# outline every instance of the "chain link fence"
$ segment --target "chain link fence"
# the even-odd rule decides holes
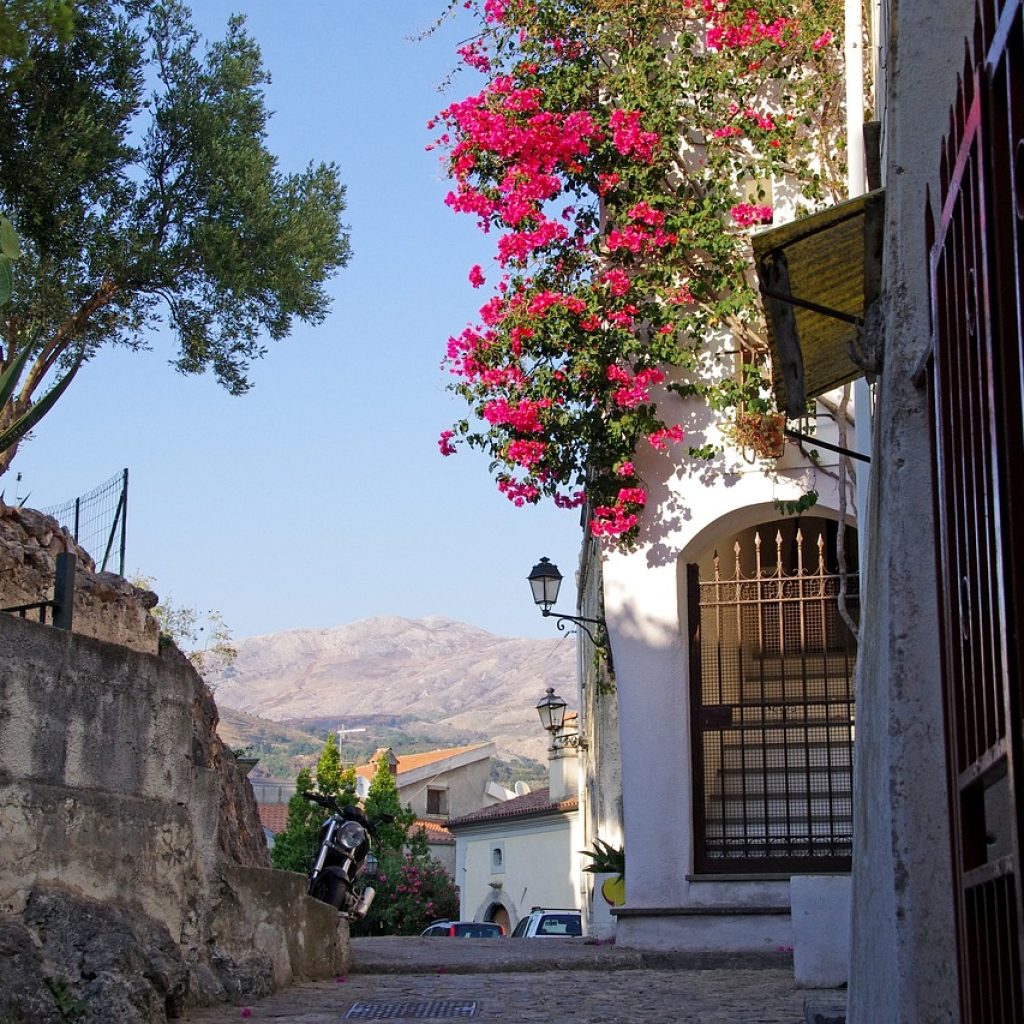
[[[128,468],[86,494],[60,505],[39,510],[56,519],[93,558],[99,571],[116,571],[123,576],[125,569],[125,549],[128,485]]]

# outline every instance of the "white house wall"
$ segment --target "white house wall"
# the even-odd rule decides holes
[[[492,903],[500,903],[508,912],[512,927],[535,906],[577,909],[580,905],[580,871],[577,853],[581,842],[581,830],[578,813],[546,817],[538,821],[518,821],[460,830],[456,842],[457,883],[460,887],[460,914],[464,920],[485,920]],[[502,850],[502,868],[495,871],[491,853],[497,847]]]
[[[692,880],[693,852],[688,650],[685,564],[705,556],[716,542],[751,526],[782,519],[772,501],[796,500],[813,486],[820,496],[810,514],[836,519],[839,507],[837,484],[790,448],[773,470],[746,463],[736,452],[710,465],[648,451],[638,453],[637,466],[650,491],[638,543],[633,551],[608,550],[603,560],[604,606],[613,652],[620,724],[626,860],[626,908],[618,918],[617,940],[620,944],[655,949],[775,950],[792,945],[788,880]],[[697,402],[667,399],[662,411],[667,421],[684,423],[691,445],[717,439],[708,410]],[[750,915],[721,915],[713,921],[695,918],[694,912],[703,907],[749,908]],[[822,465],[834,472],[836,463],[823,451]],[[822,430],[823,439],[836,439],[833,431]]]

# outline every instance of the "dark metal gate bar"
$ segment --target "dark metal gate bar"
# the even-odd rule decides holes
[[[826,540],[818,535],[816,567],[805,569],[802,532],[797,531],[793,564],[788,569],[781,531],[776,534],[774,567],[763,566],[760,535],[755,535],[754,575],[743,576],[741,543],[734,546],[735,563],[731,577],[723,577],[717,551],[712,579],[700,581],[697,566],[689,566],[691,639],[691,710],[693,723],[695,868],[698,873],[835,871],[849,870],[852,840],[852,772],[855,640],[837,610],[841,577],[826,570]],[[857,608],[857,577],[848,575],[848,608]]]
[[[968,1024],[1024,1023],[1022,936],[1021,847],[1024,822],[1021,674],[1022,613],[1021,516],[1024,512],[1024,431],[1020,420],[1024,390],[1022,271],[1024,240],[1024,35],[1020,0],[988,0],[978,11],[973,64],[968,56],[941,158],[941,210],[937,226],[928,209],[932,296],[933,354],[926,370],[932,396],[939,583],[943,641],[943,687],[946,715],[962,1023]]]

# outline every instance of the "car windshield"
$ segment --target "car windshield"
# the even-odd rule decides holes
[[[538,928],[538,934],[549,935],[577,936],[581,935],[581,921],[578,915],[561,914],[557,915],[545,915],[542,919]]]
[[[468,923],[461,923],[454,926],[455,934],[458,937],[501,937],[502,933],[500,925],[488,923],[483,923],[472,922]]]

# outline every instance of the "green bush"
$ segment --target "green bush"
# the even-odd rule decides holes
[[[385,850],[381,852],[377,879],[373,883],[377,893],[369,915],[361,922],[353,922],[352,934],[369,935],[417,935],[434,920],[457,917],[459,913],[459,894],[453,880],[444,867],[427,854]]]

